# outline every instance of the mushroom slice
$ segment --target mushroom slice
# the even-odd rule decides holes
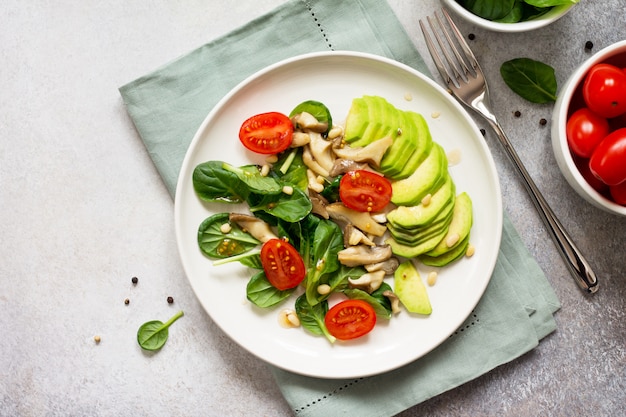
[[[351,246],[338,252],[338,259],[340,263],[346,266],[351,267],[382,262],[392,257],[392,251],[390,245],[381,245],[373,247],[365,245],[358,245],[356,246]]]
[[[387,136],[374,141],[364,147],[353,148],[349,146],[342,146],[333,148],[334,153],[340,158],[353,160],[357,162],[366,162],[379,168],[381,159],[386,151],[391,145],[393,143],[393,139],[391,136]]]
[[[298,131],[294,131],[292,138],[293,136],[292,142],[290,146],[292,148],[301,147],[306,145],[310,143],[310,137],[308,133]]]
[[[392,275],[395,271],[399,265],[398,258],[392,257],[385,261],[372,264],[365,265],[365,269],[369,272],[379,271],[380,270],[384,271],[386,275]]]
[[[341,202],[329,204],[326,209],[332,219],[342,221],[346,223],[352,224],[363,232],[369,234],[376,236],[382,236],[387,230],[386,226],[376,222],[368,212],[361,212],[347,208]]]
[[[324,177],[329,177],[329,171],[320,165],[314,158],[312,154],[309,146],[304,146],[302,155],[303,163],[312,171],[316,174],[321,175]]]
[[[325,133],[328,129],[328,122],[321,122],[316,119],[313,115],[307,112],[303,112],[293,116],[291,119],[293,124],[299,129],[306,130],[319,133]]]
[[[349,283],[351,288],[358,288],[363,290],[371,294],[373,292],[377,290],[381,285],[384,279],[385,275],[383,271],[375,271],[377,272],[368,273],[364,274],[357,279],[348,278]]]
[[[313,191],[317,193],[321,193],[324,189],[324,185],[320,182],[319,183],[317,174],[310,169],[307,169],[308,188]]]
[[[319,215],[325,219],[329,219],[329,215],[326,209],[328,202],[323,196],[311,189],[309,191],[309,198],[312,204],[312,212]],[[344,239],[345,241],[345,234]]]
[[[347,224],[343,230],[344,238],[344,247],[353,246],[363,243],[368,246],[376,246],[376,243],[369,238],[361,231],[355,227],[351,224]]]
[[[269,225],[260,219],[254,216],[236,213],[230,213],[229,220],[237,224],[244,230],[260,241],[265,242],[271,239],[279,238],[272,231]]]
[[[319,133],[313,132],[309,133],[310,141],[309,145],[310,151],[315,161],[321,166],[328,172],[332,169],[334,164],[335,156],[332,150],[332,142],[324,139]]]
[[[391,308],[393,313],[396,314],[400,313],[401,310],[400,305],[400,301],[398,297],[393,291],[387,290],[383,292],[383,296],[387,297],[390,301],[391,303]]]
[[[335,177],[350,171],[361,170],[370,170],[369,164],[365,163],[359,163],[355,161],[347,159],[337,158],[334,162],[333,167],[330,169],[329,174],[331,177]]]

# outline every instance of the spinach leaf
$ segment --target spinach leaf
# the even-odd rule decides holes
[[[510,13],[514,6],[515,0],[463,0],[462,5],[473,13],[488,20],[494,20],[503,18]]]
[[[303,191],[307,191],[308,187],[307,167],[304,163],[302,157],[302,152],[301,148],[297,148],[289,152],[285,152],[280,156],[278,160],[274,165],[275,168],[280,167],[271,171],[275,175],[283,182],[289,183]],[[286,168],[284,172],[282,170]]]
[[[556,101],[557,82],[554,69],[550,66],[541,62],[526,58],[518,58],[503,63],[500,69],[501,75],[504,81],[512,90],[523,98],[534,103],[547,103]]]
[[[192,180],[194,189],[199,198],[205,201],[231,203],[240,203],[246,200],[249,194],[249,189],[239,179],[234,173],[224,170],[222,161],[207,161],[196,166],[192,174]]]
[[[523,18],[524,10],[527,5],[523,0],[516,0],[514,5],[510,12],[506,15],[498,19],[494,19],[495,22],[504,23],[515,23],[520,22]]]
[[[528,4],[537,7],[546,8],[554,6],[556,6],[568,4],[575,4],[579,2],[579,0],[523,0]]]
[[[248,233],[243,231],[236,223],[229,223],[229,213],[219,213],[206,218],[200,225],[198,229],[197,239],[201,251],[207,256],[211,258],[226,258],[248,252],[262,243]],[[223,233],[221,227],[225,224],[229,224],[231,230],[227,233]]]
[[[341,264],[339,269],[333,273],[325,275],[323,278],[329,281],[325,283],[330,286],[330,292],[327,294],[321,294],[317,293],[317,287],[316,289],[316,293],[310,295],[315,297],[315,301],[313,304],[319,303],[327,299],[332,293],[341,292],[349,288],[349,278],[356,279],[366,273],[365,269],[361,267],[348,267]]]
[[[183,316],[183,312],[179,311],[165,323],[157,320],[147,322],[140,326],[137,333],[137,339],[138,343],[142,349],[153,351],[160,349],[166,342],[168,338],[168,328],[179,318]]]
[[[263,211],[277,218],[290,222],[297,222],[301,220],[311,212],[312,204],[307,194],[298,188],[293,188],[293,192],[291,195],[281,192],[278,194],[258,194],[254,193],[249,196],[248,201],[249,207],[252,213]]]
[[[333,179],[333,181],[326,185],[320,194],[325,198],[331,203],[340,201],[339,190],[340,182],[343,175],[339,175]]]
[[[295,288],[282,291],[275,288],[267,279],[264,271],[260,271],[251,278],[248,283],[246,289],[247,299],[259,307],[264,308],[274,306],[290,296],[294,292]]]
[[[388,290],[391,291],[391,287],[387,283],[383,283],[378,289],[371,294],[369,294],[365,291],[355,288],[354,289],[348,288],[343,291],[346,296],[352,299],[359,299],[368,302],[374,309],[377,316],[388,319],[392,317],[391,303],[389,299],[383,295],[383,292]]]
[[[329,333],[324,322],[324,318],[328,310],[328,304],[326,300],[313,306],[307,302],[307,298],[305,294],[303,294],[295,301],[295,306],[296,312],[303,328],[316,335],[324,335],[333,344],[337,339]]]
[[[236,175],[238,179],[246,185],[249,189],[250,193],[263,194],[277,194],[282,193],[283,185],[274,178],[270,176],[261,175],[258,165],[245,165],[240,167],[236,167],[230,164],[223,162],[222,165],[223,169]]]
[[[311,246],[310,261],[308,266],[307,275],[305,279],[306,285],[306,294],[307,300],[311,305],[315,305],[318,301],[317,296],[318,296],[317,287],[321,284],[327,284],[329,280],[330,274],[338,270],[340,265],[337,255],[339,251],[343,249],[343,235],[338,225],[330,220],[321,219],[318,225],[313,236],[308,237],[312,239]]]

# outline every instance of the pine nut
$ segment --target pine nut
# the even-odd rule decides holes
[[[467,257],[471,257],[473,256],[475,252],[475,248],[474,246],[470,244],[467,249],[466,254]]]
[[[322,284],[318,286],[317,289],[318,294],[323,295],[329,294],[331,289],[332,288],[328,285],[326,284]]]
[[[432,195],[430,193],[428,194],[422,198],[421,202],[422,206],[426,207],[427,206],[429,205],[432,199]]]
[[[220,226],[220,231],[224,234],[225,234],[229,233],[232,229],[231,225],[229,223],[225,223]]]
[[[438,277],[438,273],[436,271],[432,271],[428,274],[427,279],[427,283],[430,287],[431,286],[435,285],[436,282]]]
[[[452,234],[446,238],[446,242],[445,242],[447,247],[450,248],[452,247],[459,241],[460,237],[458,233],[454,233]]]

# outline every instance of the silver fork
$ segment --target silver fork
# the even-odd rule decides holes
[[[428,49],[435,64],[449,90],[457,100],[479,113],[490,124],[514,165],[544,222],[554,240],[570,271],[579,286],[588,293],[595,293],[598,288],[597,278],[584,257],[556,217],[532,179],[511,144],[491,109],[488,87],[482,71],[475,57],[447,12],[443,9],[443,14],[451,30],[452,36],[436,12],[433,18],[427,17],[428,23],[446,62],[444,62],[423,21],[419,21]]]

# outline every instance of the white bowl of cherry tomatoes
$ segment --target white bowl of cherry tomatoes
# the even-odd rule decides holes
[[[582,197],[595,206],[611,213],[626,216],[626,40],[608,46],[596,53],[579,67],[570,77],[558,95],[552,119],[552,145],[559,168],[568,182]]]

